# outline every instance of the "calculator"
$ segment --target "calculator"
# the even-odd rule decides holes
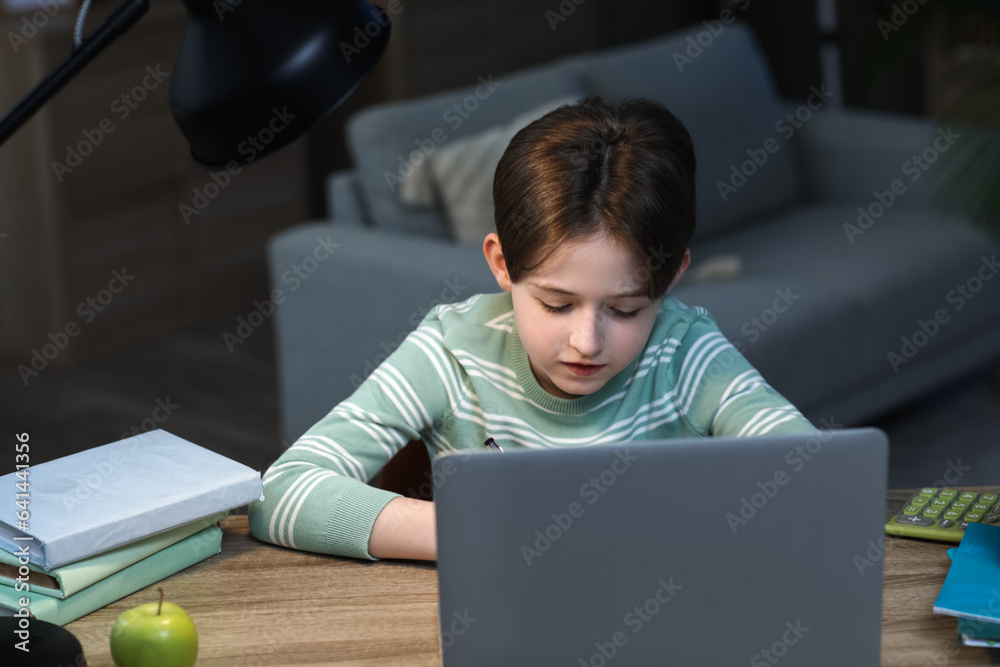
[[[886,532],[893,535],[959,543],[969,523],[997,524],[1000,519],[1000,501],[997,494],[968,492],[945,488],[927,487],[917,492],[886,524]]]

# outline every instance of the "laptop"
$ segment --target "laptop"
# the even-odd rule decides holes
[[[438,538],[439,622],[443,666],[620,667],[660,665],[695,666],[878,666],[880,659],[882,563],[869,557],[884,534],[888,442],[884,433],[874,427],[823,431],[818,434],[655,440],[576,448],[459,453],[436,458],[433,465]]]

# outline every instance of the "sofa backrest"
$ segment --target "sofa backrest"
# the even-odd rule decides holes
[[[373,106],[358,113],[347,123],[348,144],[372,224],[377,227],[446,238],[450,235],[439,205],[417,207],[401,203],[398,184],[412,166],[449,140],[478,133],[507,122],[518,114],[557,98],[599,95],[606,97],[642,96],[664,103],[686,126],[693,137],[697,158],[698,236],[786,207],[798,199],[801,188],[793,151],[778,128],[786,110],[775,91],[767,65],[748,26],[735,21],[714,35],[701,25],[638,44],[565,58],[508,75],[483,75],[470,86],[425,97]]]
[[[717,36],[701,25],[651,41],[581,59],[590,93],[611,97],[638,95],[663,103],[684,123],[692,137],[697,155],[697,235],[710,233],[794,203],[801,193],[793,149],[775,127],[787,110],[776,94],[766,62],[749,27],[739,22],[723,25]],[[729,184],[735,191],[724,188],[720,194],[719,182]],[[739,177],[733,177],[733,169],[742,170]]]
[[[410,166],[417,164],[427,155],[449,141],[474,134],[508,122],[520,113],[559,98],[582,98],[586,92],[580,72],[574,67],[549,63],[509,75],[494,76],[484,72],[472,86],[420,98],[370,107],[354,115],[347,126],[348,146],[357,171],[358,181],[373,225],[381,228],[447,238],[450,234],[439,205],[420,207],[403,204],[399,197],[399,179],[407,174]]]

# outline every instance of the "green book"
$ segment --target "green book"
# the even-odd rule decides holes
[[[47,571],[34,563],[29,563],[28,583],[32,592],[59,598],[66,598],[151,555],[227,517],[226,511],[214,515],[88,558]],[[0,584],[14,588],[18,582],[19,557],[0,548]]]
[[[8,608],[8,614],[21,608],[20,600],[26,597],[28,601],[28,611],[38,619],[60,625],[64,625],[220,552],[221,548],[222,531],[217,525],[212,525],[125,568],[72,595],[62,599],[30,591],[19,591],[14,587],[0,585],[0,606]]]

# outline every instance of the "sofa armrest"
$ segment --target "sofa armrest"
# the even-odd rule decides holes
[[[342,401],[386,358],[436,304],[460,302],[478,293],[500,291],[479,248],[416,236],[348,226],[310,223],[285,230],[269,239],[268,256],[272,295],[276,304],[274,319],[283,436],[289,444]]]
[[[902,192],[908,205],[926,205],[940,170],[923,163],[923,152],[940,154],[948,149],[955,140],[947,124],[940,125],[929,120],[900,115],[852,110],[816,112],[795,131],[794,140],[802,173],[806,198],[815,201],[846,201],[863,205],[874,200],[874,190],[888,191],[894,181],[901,181],[905,188]]]
[[[341,170],[331,173],[326,180],[326,198],[327,216],[338,223],[342,221],[358,226],[366,226],[369,219],[360,198],[354,170]]]

